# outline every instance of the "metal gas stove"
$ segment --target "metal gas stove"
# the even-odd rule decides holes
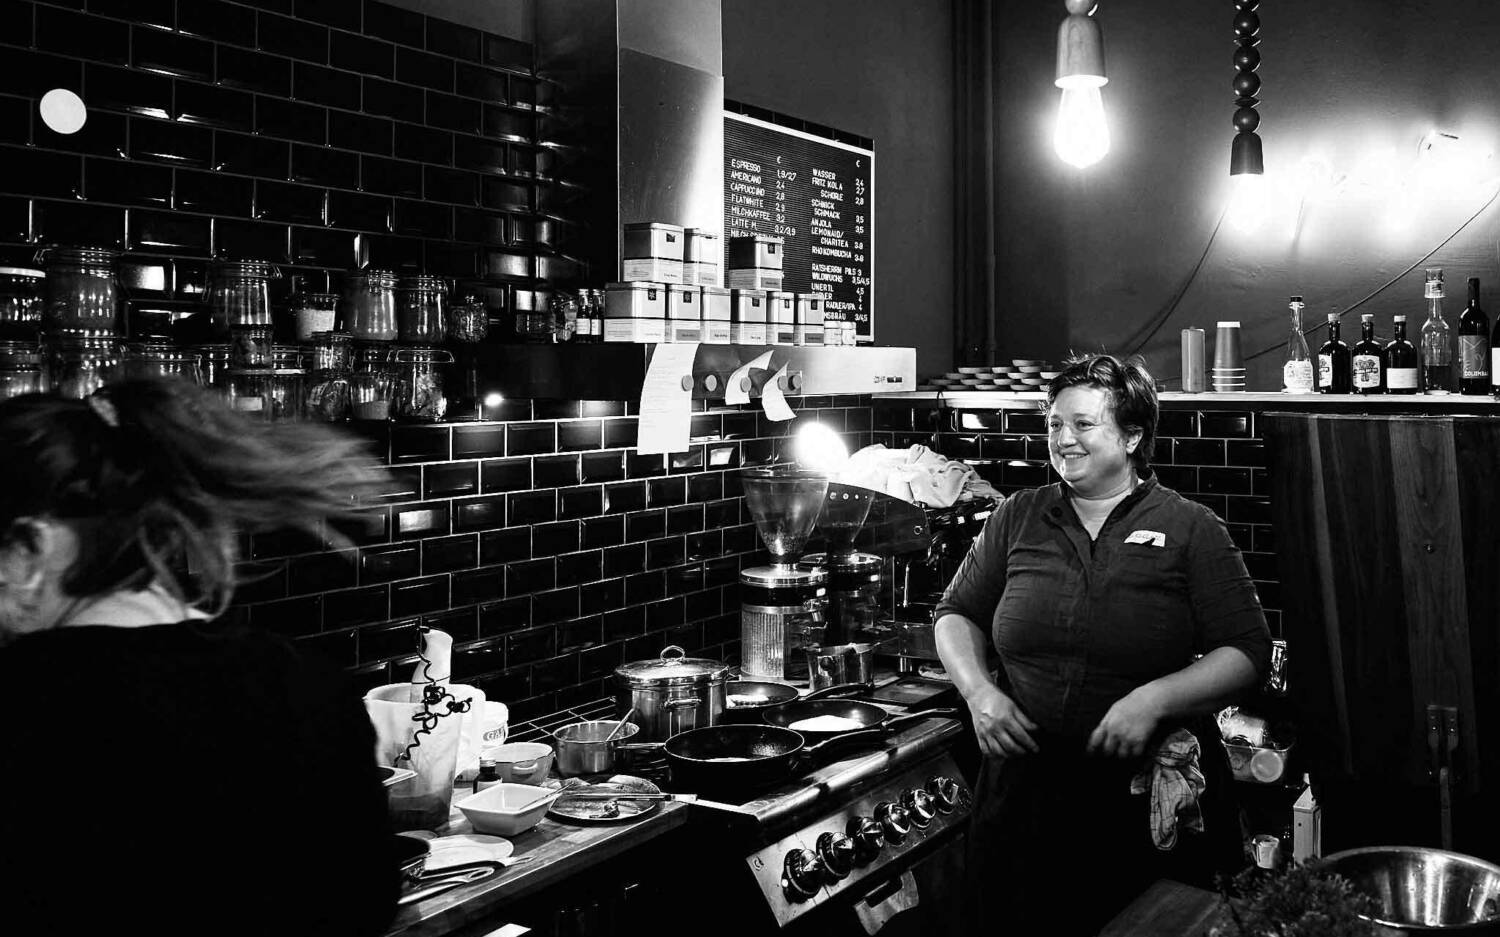
[[[919,862],[946,846],[959,847],[970,810],[970,792],[950,751],[963,729],[956,719],[936,715],[892,732],[884,741],[836,755],[800,777],[736,803],[699,798],[692,821],[717,850],[730,849],[736,882],[714,881],[721,895],[726,884],[738,891],[749,883],[781,929],[822,916],[817,932],[830,933],[827,922],[838,913],[897,889]],[[942,686],[923,687],[922,682],[903,678],[863,698],[899,715],[933,707],[929,701],[903,704],[893,700],[940,693]]]

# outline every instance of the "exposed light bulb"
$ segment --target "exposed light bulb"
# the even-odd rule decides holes
[[[796,433],[794,445],[798,463],[815,471],[836,476],[850,459],[847,445],[839,434],[824,424],[814,422],[803,425]]]
[[[1230,176],[1230,186],[1228,210],[1228,219],[1233,227],[1242,232],[1248,233],[1256,231],[1264,222],[1268,211],[1267,199],[1270,191],[1263,173],[1243,173]]]
[[[1081,169],[1092,165],[1108,154],[1110,143],[1100,88],[1102,81],[1097,84],[1063,84],[1054,139],[1054,146],[1059,157],[1066,162]]]

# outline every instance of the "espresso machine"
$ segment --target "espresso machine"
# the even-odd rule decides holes
[[[762,540],[772,559],[771,565],[747,568],[741,571],[741,634],[742,676],[748,680],[791,682],[807,675],[803,649],[823,640],[827,577],[822,569],[799,567],[803,551],[821,513],[830,485],[828,475],[789,464],[745,469],[741,475],[745,500]]]

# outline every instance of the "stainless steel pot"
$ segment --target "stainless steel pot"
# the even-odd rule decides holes
[[[634,746],[625,745],[640,731],[634,723],[627,723],[622,727],[616,720],[596,720],[569,724],[554,731],[552,735],[556,748],[556,763],[559,774],[568,777],[609,772],[616,770],[620,749]]]
[[[809,687],[814,691],[832,686],[844,684],[869,684],[873,681],[875,649],[877,645],[866,643],[819,646],[814,645],[804,648],[809,670]]]
[[[673,645],[664,649],[658,658],[626,663],[616,669],[616,714],[623,717],[634,706],[635,714],[632,720],[642,729],[635,742],[659,742],[685,730],[716,725],[726,708],[729,666],[722,661],[686,657],[683,648]]]

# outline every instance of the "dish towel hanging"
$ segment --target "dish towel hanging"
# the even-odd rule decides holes
[[[1204,826],[1199,799],[1206,786],[1206,780],[1200,766],[1200,742],[1189,730],[1180,728],[1170,734],[1150,756],[1146,765],[1131,779],[1131,794],[1150,793],[1150,823],[1153,842],[1158,849],[1165,851],[1175,848],[1180,823],[1193,832],[1203,832]]]

